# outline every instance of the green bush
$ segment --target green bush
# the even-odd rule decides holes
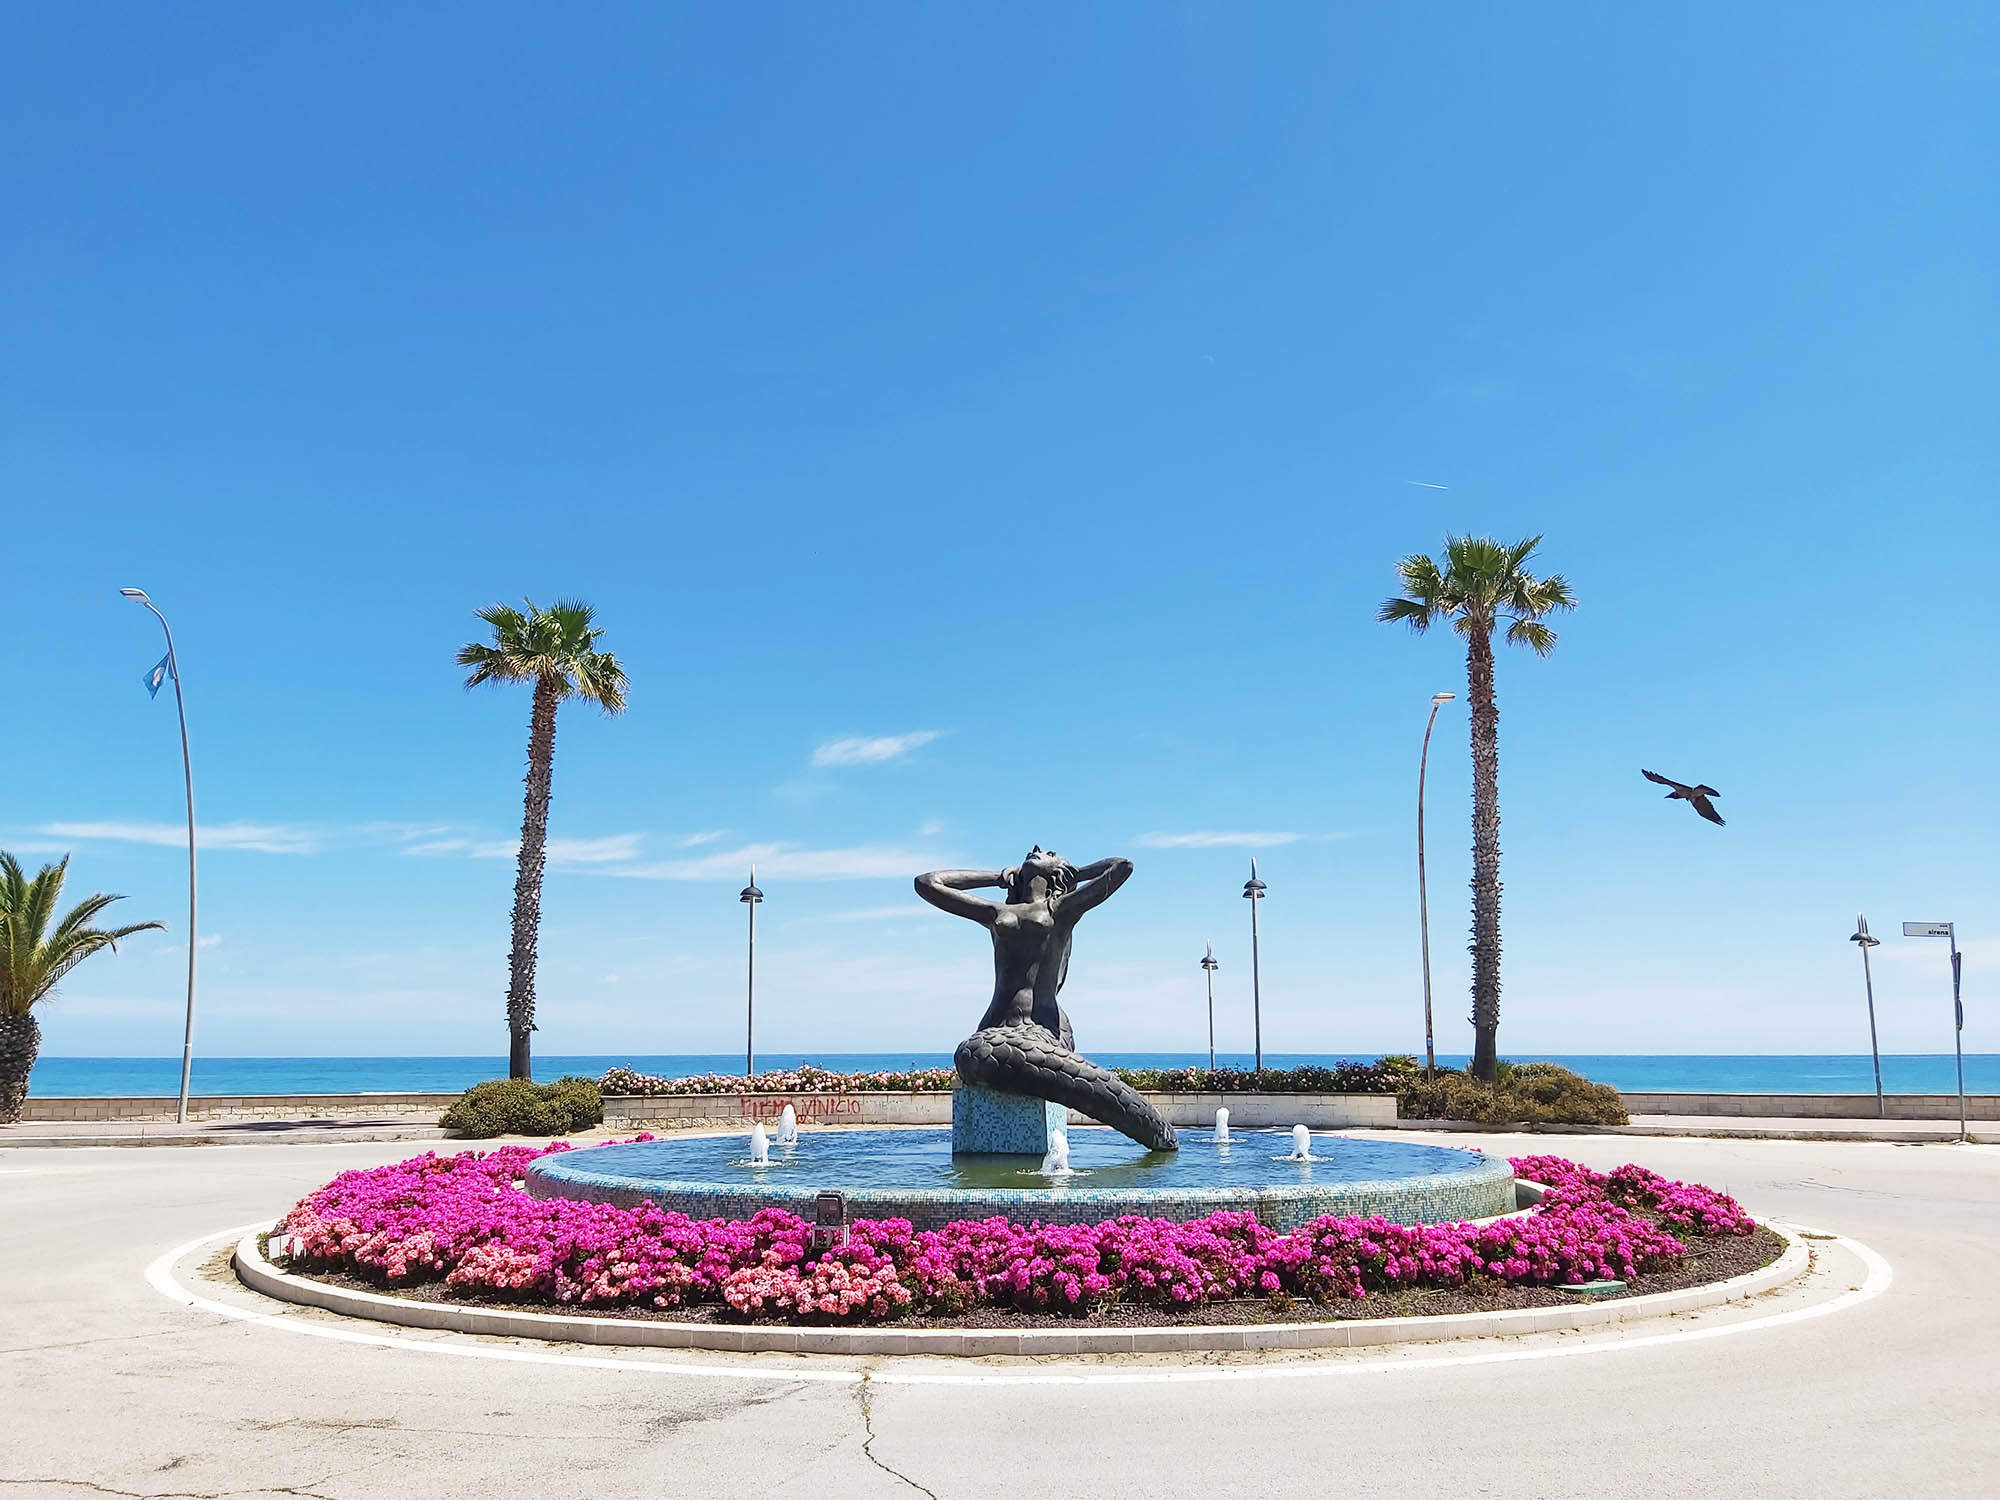
[[[1395,1092],[1395,1076],[1380,1063],[1370,1064],[1342,1061],[1331,1066],[1303,1065],[1287,1069],[1267,1069],[1262,1072],[1240,1068],[1114,1069],[1122,1080],[1140,1091],[1215,1093],[1312,1093],[1339,1094]]]
[[[547,1086],[525,1080],[509,1079],[484,1082],[468,1090],[446,1110],[439,1123],[441,1128],[460,1136],[482,1138],[504,1135],[562,1136],[603,1122],[603,1102],[597,1082],[586,1077],[566,1076]]]
[[[1495,1085],[1489,1086],[1457,1070],[1439,1068],[1435,1080],[1426,1081],[1420,1069],[1398,1079],[1398,1113],[1401,1118],[1463,1120],[1494,1126],[1537,1124],[1623,1125],[1629,1120],[1619,1092],[1550,1062],[1513,1063],[1501,1062]]]

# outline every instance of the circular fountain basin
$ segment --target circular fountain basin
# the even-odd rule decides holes
[[[768,1164],[753,1164],[743,1136],[681,1138],[576,1150],[538,1158],[528,1168],[527,1189],[533,1196],[608,1202],[631,1208],[644,1202],[697,1219],[747,1219],[763,1208],[780,1208],[811,1220],[820,1191],[842,1191],[852,1219],[906,1219],[919,1229],[998,1215],[1018,1222],[1091,1223],[1131,1214],[1184,1221],[1222,1210],[1250,1211],[1273,1228],[1286,1231],[1324,1215],[1378,1215],[1407,1225],[1488,1217],[1515,1208],[1513,1172],[1508,1161],[1469,1150],[1323,1134],[1311,1137],[1312,1160],[1293,1160],[1290,1132],[1234,1129],[1223,1143],[1209,1130],[1181,1130],[1178,1153],[1152,1153],[1108,1128],[1082,1127],[1068,1131],[1070,1175],[1044,1175],[1033,1158],[952,1156],[949,1129],[846,1130],[803,1133],[793,1146],[771,1145]]]

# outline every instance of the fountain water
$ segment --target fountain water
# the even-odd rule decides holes
[[[1295,1161],[1310,1161],[1315,1160],[1311,1152],[1311,1139],[1308,1127],[1303,1124],[1296,1124],[1292,1130],[1292,1151],[1287,1159]]]
[[[1214,1139],[1219,1144],[1226,1144],[1230,1141],[1229,1124],[1229,1110],[1225,1107],[1219,1107],[1215,1113]]]
[[[1041,1174],[1047,1176],[1062,1176],[1073,1175],[1069,1164],[1069,1144],[1066,1130],[1056,1130],[1049,1133],[1049,1147],[1039,1169]]]
[[[750,1141],[750,1160],[752,1165],[769,1165],[769,1142],[763,1126],[761,1122],[753,1125]]]
[[[778,1129],[777,1144],[784,1146],[797,1145],[798,1136],[796,1112],[792,1104],[786,1104],[782,1110]]]

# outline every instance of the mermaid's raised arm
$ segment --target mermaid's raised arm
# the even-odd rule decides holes
[[[931,872],[917,876],[914,882],[915,891],[922,899],[943,911],[992,926],[1001,903],[969,893],[973,889],[1008,885],[1002,871],[948,870]]]
[[[1077,870],[1079,883],[1076,889],[1061,899],[1059,910],[1062,916],[1072,922],[1116,892],[1131,875],[1134,867],[1129,859],[1115,857],[1098,861]]]

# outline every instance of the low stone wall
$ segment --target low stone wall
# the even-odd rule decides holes
[[[757,1094],[608,1096],[605,1100],[607,1124],[688,1128],[743,1125],[756,1121],[775,1121],[789,1102],[801,1123],[887,1125],[950,1125],[952,1095],[948,1092],[883,1092],[844,1094]],[[1225,1094],[1149,1093],[1143,1096],[1172,1124],[1182,1128],[1211,1125],[1217,1108],[1229,1107],[1233,1127],[1289,1127],[1300,1122],[1316,1129],[1395,1124],[1396,1102],[1394,1095]],[[1084,1117],[1072,1111],[1072,1123],[1084,1123]]]
[[[1629,1113],[1636,1115],[1724,1116],[1774,1118],[1877,1119],[1876,1098],[1871,1094],[1791,1094],[1624,1092],[1621,1096]],[[1955,1093],[1946,1095],[1920,1094],[1886,1094],[1884,1118],[1910,1120],[1958,1120],[1959,1099]],[[2000,1120],[2000,1095],[1978,1094],[1967,1096],[1968,1117],[1981,1120]]]
[[[330,1094],[190,1096],[191,1120],[412,1117],[432,1124],[458,1094],[374,1093],[370,1094]],[[178,1113],[178,1100],[174,1097],[30,1097],[24,1105],[23,1122],[173,1120]]]

